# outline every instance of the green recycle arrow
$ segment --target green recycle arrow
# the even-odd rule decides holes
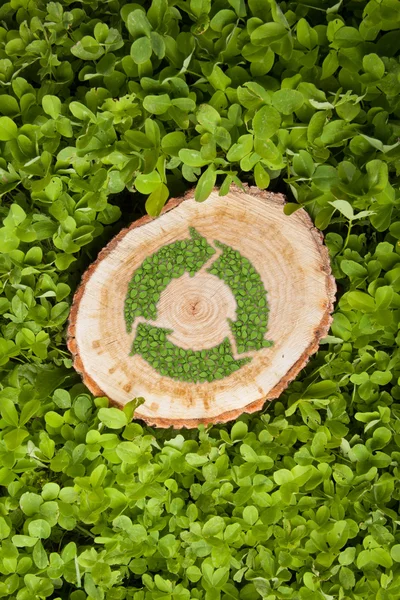
[[[174,278],[179,278],[187,271],[192,277],[198,272],[216,251],[192,226],[189,239],[176,241],[163,247],[143,261],[142,265],[135,271],[130,282],[125,302],[125,319],[128,332],[132,330],[133,323],[138,316],[151,321],[157,319],[157,304],[163,291]],[[186,350],[177,346],[168,340],[168,335],[173,331],[146,323],[139,323],[132,348],[131,355],[139,354],[158,372],[173,379],[195,383],[209,382],[228,376],[250,361],[249,357],[235,359],[229,339],[225,338],[221,344],[205,350]],[[206,271],[224,281],[230,288],[236,301],[236,321],[228,320],[236,344],[238,354],[270,346],[271,342],[265,339],[268,317],[268,308],[265,289],[260,276],[249,260],[228,245],[215,241],[215,245],[223,251]]]

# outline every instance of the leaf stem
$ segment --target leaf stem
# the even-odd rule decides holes
[[[339,255],[343,253],[347,247],[348,245],[351,232],[352,228],[352,220],[349,220],[348,229],[344,245]]]
[[[81,526],[77,524],[76,526],[76,530],[77,529],[86,535],[90,536],[91,538],[95,539],[96,536],[89,531],[84,528]]]

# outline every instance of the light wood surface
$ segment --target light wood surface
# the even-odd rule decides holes
[[[136,417],[156,426],[194,427],[201,423],[224,422],[235,418],[243,412],[253,412],[262,408],[264,401],[278,397],[317,349],[320,339],[328,333],[336,287],[330,268],[328,254],[321,235],[314,227],[307,213],[302,209],[288,217],[283,213],[284,197],[250,187],[243,191],[233,187],[227,196],[220,197],[216,189],[204,203],[196,203],[191,191],[183,198],[170,200],[159,218],[144,217],[114,238],[85,273],[75,296],[68,329],[68,346],[74,357],[74,366],[82,375],[85,385],[96,395],[107,395],[115,405],[122,406],[135,397],[142,396],[147,400],[136,412]],[[131,333],[127,333],[124,318],[124,304],[129,282],[133,273],[147,257],[165,245],[188,236],[188,226],[193,226],[212,245],[217,240],[233,247],[251,262],[260,275],[266,290],[269,307],[267,339],[274,341],[272,347],[246,353],[253,359],[230,376],[208,383],[185,383],[160,375],[139,355],[130,356],[137,323],[146,321],[141,317],[137,318]],[[228,336],[237,359],[236,346],[227,319],[235,319],[236,302],[228,286],[205,270],[216,259],[216,253],[193,278],[186,275],[172,281],[164,291],[157,306],[158,313],[155,325],[172,329],[169,340],[184,349],[210,349]]]

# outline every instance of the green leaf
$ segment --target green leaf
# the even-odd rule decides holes
[[[214,89],[217,90],[225,91],[230,84],[231,80],[218,65],[214,65],[211,69],[211,65],[203,63],[203,69],[208,80]]]
[[[0,141],[8,141],[13,139],[17,137],[18,131],[17,125],[15,124],[13,120],[6,116],[2,116],[0,119]]]
[[[201,176],[198,181],[196,188],[195,195],[195,201],[202,202],[208,198],[212,191],[214,187],[216,180],[216,170],[214,165],[209,165],[205,172]]]
[[[13,231],[10,229],[3,226],[0,230],[0,253],[7,253],[11,252],[19,247],[20,241]]]
[[[40,507],[43,503],[43,499],[40,495],[30,492],[24,492],[21,496],[20,501],[19,501],[21,509],[26,516],[32,516],[39,511]]]
[[[158,188],[161,182],[161,177],[157,171],[153,171],[146,174],[139,174],[136,178],[134,184],[136,188],[140,193],[145,194],[149,194]]]
[[[128,143],[141,149],[151,148],[155,145],[153,143],[143,131],[128,130],[124,135],[124,137],[128,142]]]
[[[221,516],[214,516],[207,520],[202,528],[202,535],[205,537],[209,537],[214,536],[221,532],[225,527],[225,523]]]
[[[368,274],[367,269],[362,265],[354,261],[348,260],[341,260],[340,266],[341,270],[347,275],[351,278],[357,278],[355,277],[365,278]]]
[[[159,115],[159,114],[163,114],[170,108],[171,104],[171,100],[167,94],[163,94],[158,96],[152,95],[146,97],[143,102],[143,106],[148,112]]]
[[[187,453],[185,457],[186,462],[190,465],[194,467],[202,466],[208,462],[208,458],[205,456],[200,455],[196,453]]]
[[[308,387],[306,392],[304,393],[304,397],[311,398],[325,398],[333,394],[337,391],[337,384],[333,381],[329,380],[325,380],[313,384]]]
[[[151,41],[146,37],[141,37],[132,43],[130,54],[135,63],[139,65],[146,63],[151,57],[153,52],[152,47]]]
[[[351,138],[354,134],[358,127],[357,125],[347,124],[346,121],[338,119],[339,120],[334,120],[325,124],[323,128],[322,134],[320,138],[322,144],[327,145],[335,145],[340,143],[347,139]]]
[[[49,95],[45,95],[42,99],[42,104],[44,112],[49,115],[56,120],[61,113],[61,100],[57,96]]]
[[[46,413],[45,418],[47,424],[51,427],[55,429],[61,428],[64,424],[64,420],[63,416],[62,416],[57,413],[53,411],[50,411]]]
[[[275,42],[280,40],[287,35],[287,28],[280,23],[273,22],[269,22],[262,25],[258,27],[252,32],[250,37],[252,44],[257,45],[264,46],[268,46]]]
[[[362,311],[367,313],[375,311],[376,308],[375,303],[373,298],[367,294],[358,290],[347,292],[346,296],[347,300],[352,308]]]
[[[192,167],[201,167],[207,165],[208,161],[203,159],[199,151],[195,150],[187,149],[181,149],[179,152],[179,157],[185,165]]]
[[[388,183],[388,167],[386,163],[380,160],[372,160],[366,164],[368,187],[368,191],[375,194],[383,191],[387,187]]]
[[[210,23],[211,28],[215,31],[221,33],[224,27],[230,23],[234,22],[236,19],[236,15],[234,11],[227,9],[223,9],[218,11],[212,19]]]
[[[20,110],[17,100],[13,96],[2,94],[0,97],[0,113],[4,115],[10,116],[14,116],[18,114]]]
[[[162,138],[161,143],[162,150],[167,154],[173,156],[178,156],[180,151],[186,144],[186,138],[183,132],[176,131],[178,132],[172,132],[167,134]]]
[[[375,53],[371,53],[364,56],[362,61],[362,65],[365,72],[370,74],[376,79],[382,79],[384,75],[385,71],[385,66],[383,62],[379,56]]]
[[[231,145],[231,137],[228,131],[223,127],[217,127],[214,134],[213,135],[213,139],[216,141],[214,142],[226,151],[227,150],[228,150]]]
[[[125,183],[120,172],[116,170],[112,170],[114,171],[109,172],[108,187],[108,191],[113,194],[116,194],[122,192],[125,188]]]
[[[280,151],[274,143],[270,140],[260,140],[259,138],[255,138],[254,143],[254,149],[256,153],[264,159],[264,162],[268,168],[273,170],[283,168],[283,159],[282,155]]]
[[[329,53],[325,58],[322,64],[322,72],[321,79],[325,79],[331,77],[335,73],[339,66],[339,62],[338,58],[337,51],[331,49]]]
[[[35,564],[39,569],[44,569],[49,565],[49,561],[45,550],[40,540],[38,541],[37,541],[35,545],[32,553],[32,557]]]
[[[227,154],[227,160],[231,162],[238,162],[248,154],[250,153],[253,147],[253,137],[250,133],[239,137],[237,143],[233,144],[229,150]]]
[[[0,398],[0,412],[2,417],[8,425],[11,425],[18,428],[19,422],[19,418],[18,413],[12,400],[8,398]]]
[[[34,547],[37,542],[37,538],[32,537],[24,535],[14,535],[12,538],[12,543],[17,547]]]
[[[109,27],[104,23],[97,23],[94,28],[94,35],[96,40],[101,43],[105,42],[107,40],[109,32]]]
[[[35,538],[46,539],[50,536],[51,532],[51,528],[48,522],[42,519],[37,519],[30,522],[28,527],[29,535]]]
[[[376,372],[372,373],[370,378],[371,382],[380,385],[386,385],[390,382],[392,378],[392,374],[388,371],[374,371]],[[384,427],[385,433],[385,434],[389,435],[389,437],[385,444],[385,446],[388,440],[389,442],[390,436],[390,432],[386,429]],[[375,430],[374,435],[374,437],[377,437],[378,433],[377,435],[378,430]]]
[[[140,458],[141,454],[140,448],[132,442],[122,442],[118,444],[116,451],[119,458],[124,462],[131,464],[137,464]]]
[[[129,32],[134,38],[138,38],[144,36],[149,37],[151,32],[152,28],[146,16],[144,10],[138,8],[129,13],[126,22],[126,26]]]
[[[238,421],[233,426],[230,435],[232,441],[236,441],[241,440],[246,436],[248,431],[248,427],[244,422]]]
[[[111,429],[119,429],[127,425],[127,420],[126,416],[123,411],[116,408],[100,408],[98,415],[100,421],[107,427]]]
[[[350,203],[344,200],[335,200],[337,201],[328,202],[336,209],[348,219],[351,221],[354,217],[354,212],[352,207]]]
[[[272,103],[276,110],[285,115],[289,115],[296,111],[303,105],[304,101],[304,97],[299,91],[291,89],[283,89],[273,93],[272,99]]]
[[[293,160],[293,166],[295,173],[301,177],[311,178],[315,170],[314,163],[311,156],[308,152],[304,150],[300,150],[298,154],[294,155]]]
[[[394,294],[393,288],[390,286],[382,286],[377,289],[375,294],[375,298],[376,306],[378,310],[382,309],[384,310],[388,308],[391,304]]]
[[[24,221],[26,217],[26,213],[23,208],[16,203],[10,205],[9,212],[7,216],[3,221],[4,225],[11,228],[20,225]]]
[[[257,111],[253,119],[253,127],[254,135],[261,139],[266,139],[271,138],[274,134],[278,132],[281,122],[281,117],[279,113],[276,109],[271,106],[264,106]]]
[[[318,35],[316,31],[310,27],[309,23],[302,17],[297,24],[297,38],[299,42],[309,50],[312,50],[318,43]]]
[[[85,120],[89,119],[90,121],[95,122],[96,118],[93,112],[83,104],[79,102],[74,101],[69,104],[69,108],[71,112],[77,119],[81,120]]]
[[[392,559],[396,562],[400,562],[400,544],[395,544],[391,549],[391,555]]]
[[[83,36],[81,40],[76,43],[71,49],[71,53],[75,56],[83,60],[95,60],[99,58],[104,54],[104,50],[102,46],[91,36]]]
[[[94,488],[101,487],[107,474],[107,468],[104,464],[100,464],[94,469],[90,475],[90,484],[92,488]]]
[[[163,183],[159,183],[156,188],[152,191],[150,195],[146,201],[146,210],[150,216],[158,216],[160,213],[167,200],[169,195],[169,191],[167,186]]]
[[[166,49],[164,39],[158,32],[151,32],[151,35],[150,35],[153,52],[156,54],[157,58],[161,59],[164,58]]]
[[[216,129],[220,123],[221,119],[220,115],[216,109],[209,105],[201,104],[196,114],[197,121],[208,131],[215,134]]]
[[[200,580],[202,575],[200,570],[197,566],[193,565],[186,569],[186,575],[189,580],[193,583],[195,583]]]
[[[268,173],[264,168],[261,163],[257,163],[255,166],[254,170],[255,182],[258,188],[263,189],[264,189],[268,188],[270,181],[270,177]]]
[[[5,517],[0,517],[0,539],[2,540],[6,539],[9,535],[11,531],[11,529],[4,518]]]
[[[190,0],[190,9],[196,17],[200,17],[201,15],[209,13],[211,8],[211,0]]]
[[[54,201],[62,194],[63,190],[63,186],[62,181],[61,179],[57,177],[53,177],[45,188],[44,192],[49,200]]]
[[[190,98],[176,98],[171,100],[171,102],[172,106],[176,107],[181,111],[186,112],[190,112],[194,111],[196,107],[196,103]]]

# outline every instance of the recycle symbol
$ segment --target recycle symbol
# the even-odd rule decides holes
[[[157,317],[157,304],[162,293],[173,280],[187,273],[193,278],[217,251],[211,244],[192,227],[189,227],[190,237],[164,246],[144,260],[138,269],[136,269],[129,284],[125,302],[124,315],[128,333],[131,332],[136,318],[142,317],[137,325],[131,355],[139,354],[160,374],[176,380],[191,383],[200,383],[211,382],[228,376],[253,359],[247,355],[242,358],[235,358],[230,340],[227,336],[219,345],[203,350],[184,349],[168,341],[168,335],[174,331],[144,321],[155,321]],[[267,294],[260,276],[249,260],[232,247],[215,240],[214,245],[222,251],[206,270],[210,274],[216,276],[228,285],[236,302],[236,320],[227,319],[236,345],[236,354],[243,354],[271,346],[272,342],[266,339],[268,316]]]

